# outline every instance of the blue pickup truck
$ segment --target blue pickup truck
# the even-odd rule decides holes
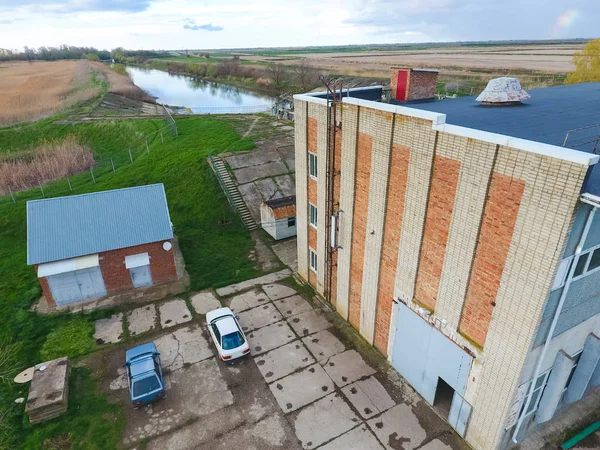
[[[130,397],[133,407],[137,408],[159,399],[165,397],[166,391],[160,361],[160,356],[154,343],[147,343],[131,349],[126,352],[126,360],[125,367],[127,368],[128,382]]]

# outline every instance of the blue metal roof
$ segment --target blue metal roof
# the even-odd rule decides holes
[[[33,201],[27,201],[27,260],[29,265],[55,261],[153,242],[171,239],[173,235],[163,183],[151,185]]]
[[[559,146],[563,146],[568,131],[580,128],[600,124],[600,83],[585,83],[573,85],[568,85],[528,90],[531,98],[520,105],[508,106],[484,106],[475,101],[475,97],[439,100],[434,102],[406,105],[413,108],[446,114],[446,123]],[[592,152],[595,144],[589,141],[596,139],[600,133],[600,126],[570,133],[566,146],[581,151]],[[600,196],[600,169],[593,166],[588,174],[584,191]],[[600,151],[600,143],[596,151]]]

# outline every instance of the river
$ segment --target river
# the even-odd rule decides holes
[[[210,81],[192,78],[188,76],[172,74],[167,72],[154,69],[149,69],[131,66],[126,66],[127,70],[135,84],[151,95],[157,98],[157,103],[182,108],[179,112],[208,113],[248,113],[269,110],[274,101],[272,97],[241,88]]]

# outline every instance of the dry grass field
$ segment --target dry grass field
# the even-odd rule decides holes
[[[12,62],[0,63],[0,127],[24,121],[31,121],[52,115],[60,110],[96,96],[100,93],[100,88],[92,84],[92,72],[89,61],[29,62]]]

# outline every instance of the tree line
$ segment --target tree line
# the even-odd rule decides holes
[[[78,59],[105,60],[132,57],[153,58],[164,57],[164,53],[150,50],[126,50],[122,48],[117,48],[110,51],[97,49],[93,47],[83,47],[64,45],[57,47],[46,47],[32,48],[25,46],[22,51],[0,48],[0,61],[51,61],[71,59]]]

